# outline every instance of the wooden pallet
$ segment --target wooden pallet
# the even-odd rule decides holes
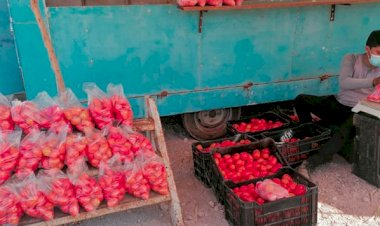
[[[48,226],[68,224],[98,217],[131,209],[148,206],[170,201],[171,205],[170,209],[171,213],[172,224],[180,226],[184,225],[182,215],[180,204],[172,171],[162,128],[160,119],[154,98],[146,97],[145,99],[146,105],[147,118],[134,120],[134,126],[138,131],[146,133],[157,153],[157,154],[161,156],[166,168],[168,184],[170,193],[166,196],[151,192],[149,200],[143,200],[126,195],[123,201],[118,205],[111,208],[106,205],[104,200],[97,210],[86,212],[82,209],[80,213],[76,218],[63,213],[59,210],[55,210],[55,218],[50,221],[41,221],[41,220],[25,216],[21,220],[20,225],[39,226]],[[90,174],[95,175],[94,169]]]

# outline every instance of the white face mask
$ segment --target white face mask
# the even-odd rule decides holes
[[[369,61],[372,65],[376,67],[380,67],[380,55],[376,55],[371,53],[371,55],[369,59]]]

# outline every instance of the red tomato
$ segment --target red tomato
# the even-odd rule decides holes
[[[10,188],[3,186],[4,187],[0,187],[0,225],[16,225],[18,224],[20,219],[23,214],[19,201],[16,195],[12,192]]]

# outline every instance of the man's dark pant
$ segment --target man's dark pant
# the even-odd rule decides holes
[[[312,122],[311,112],[322,120],[316,123],[332,130],[332,138],[322,146],[319,152],[310,157],[307,161],[307,165],[310,169],[314,169],[318,166],[331,160],[334,154],[344,149],[350,149],[352,146],[355,133],[352,120],[353,120],[353,113],[350,108],[339,103],[334,96],[322,96],[300,95],[296,97],[295,104],[296,111],[301,123]]]

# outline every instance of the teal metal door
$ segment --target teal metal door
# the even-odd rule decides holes
[[[9,94],[22,92],[24,91],[23,84],[16,55],[16,53],[13,36],[12,37],[10,26],[10,20],[9,11],[7,3],[7,0],[0,0],[0,92],[4,94]]]

